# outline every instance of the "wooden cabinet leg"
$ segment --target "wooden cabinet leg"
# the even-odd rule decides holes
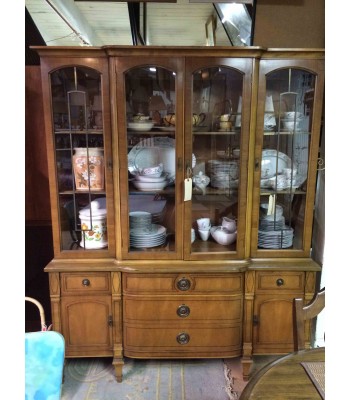
[[[115,368],[116,378],[117,382],[122,382],[122,370],[124,363],[123,359],[118,359],[114,358],[112,364],[113,364]]]
[[[251,366],[253,362],[251,357],[242,357],[241,362],[242,362],[243,376],[243,380],[248,382],[250,373]]]

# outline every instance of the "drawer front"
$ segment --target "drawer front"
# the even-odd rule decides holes
[[[160,294],[181,293],[185,294],[196,293],[212,293],[229,294],[242,292],[244,280],[243,273],[227,274],[189,274],[186,273],[182,274],[123,274],[123,289],[124,293],[143,293]]]
[[[213,298],[201,296],[196,298],[192,297],[176,296],[176,299],[167,297],[161,299],[147,298],[139,296],[124,298],[123,313],[125,321],[205,321],[240,322],[242,319],[243,299],[241,295],[234,298],[230,297],[216,296]]]
[[[271,272],[266,271],[262,272],[256,272],[256,292],[279,291],[287,292],[290,291],[303,293],[304,287],[304,272]]]
[[[60,277],[61,281],[61,287],[62,295],[66,295],[97,294],[111,294],[110,273],[106,272],[94,272],[82,273],[61,273]]]
[[[147,326],[129,326],[127,323],[124,327],[124,355],[136,353],[140,355],[148,353],[147,356],[155,357],[163,355],[174,355],[174,351],[177,357],[185,356],[189,356],[192,351],[192,356],[210,356],[211,353],[219,352],[223,354],[228,353],[241,348],[241,326],[222,326],[218,325],[211,327],[195,327],[185,326],[171,327],[154,324]]]

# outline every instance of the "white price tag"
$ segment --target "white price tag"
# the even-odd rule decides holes
[[[275,197],[274,195],[270,195],[269,198],[268,206],[267,215],[272,215],[274,213],[275,205]]]
[[[188,201],[191,200],[192,196],[192,179],[190,178],[186,178],[184,182],[184,201]]]

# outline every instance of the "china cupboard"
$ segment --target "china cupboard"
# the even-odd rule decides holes
[[[47,141],[54,250],[54,258],[45,269],[49,274],[53,326],[66,337],[66,357],[113,356],[117,379],[122,380],[123,357],[148,358],[242,357],[244,376],[248,377],[252,354],[292,352],[292,303],[294,297],[303,297],[307,302],[313,295],[320,266],[311,259],[310,254],[324,81],[324,51],[320,49],[265,49],[257,47],[164,47],[107,46],[102,48],[35,47],[40,56]]]

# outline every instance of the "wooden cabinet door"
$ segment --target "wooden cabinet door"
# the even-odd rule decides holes
[[[285,353],[293,351],[293,321],[292,317],[293,299],[296,295],[286,294],[288,295],[257,295],[255,301],[254,306],[253,329],[253,354],[276,353]]]
[[[66,356],[72,357],[85,356],[112,356],[112,327],[113,323],[112,318],[111,296],[72,296],[70,297],[63,297],[61,301],[62,331],[66,344]]]

